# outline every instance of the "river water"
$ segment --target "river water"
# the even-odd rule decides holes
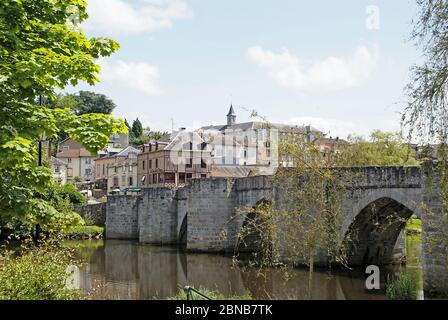
[[[384,299],[384,289],[374,292],[365,290],[365,276],[362,270],[338,271],[330,273],[326,270],[318,270],[314,273],[311,289],[309,291],[308,269],[296,269],[289,272],[289,279],[285,281],[285,273],[278,269],[268,269],[260,273],[258,269],[236,267],[231,257],[219,255],[186,253],[176,247],[161,247],[141,244],[131,241],[96,240],[66,242],[68,245],[76,247],[81,257],[89,263],[80,268],[79,284],[81,288],[95,299],[164,299],[176,295],[179,289],[188,284],[197,288],[202,287],[218,291],[226,296],[249,293],[256,299],[328,299],[332,300],[359,299]],[[408,241],[409,265],[405,267],[413,272],[419,280],[419,286],[422,287],[422,273],[419,259],[421,248],[419,242]],[[397,267],[381,269],[381,282],[383,287],[388,275],[397,271]]]

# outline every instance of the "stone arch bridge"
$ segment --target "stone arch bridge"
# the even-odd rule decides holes
[[[261,201],[280,200],[282,196],[281,191],[274,186],[270,176],[256,176],[236,179],[219,178],[192,180],[188,186],[175,190],[167,188],[151,188],[143,189],[140,195],[116,196],[108,196],[106,220],[106,238],[111,239],[136,239],[144,243],[167,245],[184,244],[189,251],[208,252],[234,252],[238,239],[238,233],[244,222],[244,217],[235,214],[237,210],[254,206]],[[427,176],[420,167],[361,167],[346,169],[355,172],[356,180],[347,183],[342,202],[343,234],[357,234],[350,244],[349,263],[353,265],[377,264],[382,265],[391,263],[395,245],[407,219],[414,214],[421,218],[423,223],[423,250],[422,257],[424,273],[424,288],[426,292],[448,294],[448,226],[438,194],[437,178],[427,179]],[[325,264],[325,257],[316,256],[316,262]],[[374,223],[371,216],[375,216]]]

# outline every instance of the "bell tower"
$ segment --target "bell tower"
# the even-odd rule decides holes
[[[232,106],[231,104],[230,109],[227,115],[227,125],[230,126],[235,125],[236,123],[236,114],[233,108],[233,104]]]

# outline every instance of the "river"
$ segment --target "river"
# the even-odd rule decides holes
[[[326,299],[333,300],[358,299],[369,300],[384,299],[384,285],[388,276],[397,271],[397,267],[383,268],[381,274],[382,290],[368,292],[365,288],[365,278],[363,270],[357,269],[349,271],[334,271],[330,274],[327,270],[317,270],[314,274],[311,290],[308,290],[308,269],[295,269],[289,272],[289,279],[285,280],[284,272],[275,268],[264,270],[236,267],[231,257],[219,255],[186,253],[176,247],[163,247],[140,244],[133,241],[99,240],[67,241],[70,246],[76,247],[79,254],[87,263],[79,268],[79,286],[94,299],[164,299],[174,296],[184,285],[190,285],[196,288],[202,287],[218,291],[226,296],[249,293],[256,299]],[[420,261],[421,243],[410,238],[407,242],[408,254],[408,264],[405,268],[412,271],[418,279],[420,290],[422,286],[422,274]]]

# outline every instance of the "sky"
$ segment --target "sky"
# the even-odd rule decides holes
[[[108,36],[118,41],[122,48],[110,57],[101,59],[101,82],[93,87],[83,84],[65,91],[91,90],[109,96],[117,105],[113,115],[126,118],[130,122],[137,117],[153,130],[170,130],[182,127],[193,129],[206,125],[225,123],[230,103],[235,107],[238,122],[251,121],[250,110],[254,110],[272,122],[314,126],[330,136],[344,138],[350,134],[367,135],[374,130],[396,131],[400,129],[400,118],[406,102],[403,90],[409,79],[409,68],[420,60],[420,56],[413,43],[408,40],[417,11],[415,0],[344,0],[338,1],[320,0],[87,0],[89,17],[80,27],[90,36]]]

